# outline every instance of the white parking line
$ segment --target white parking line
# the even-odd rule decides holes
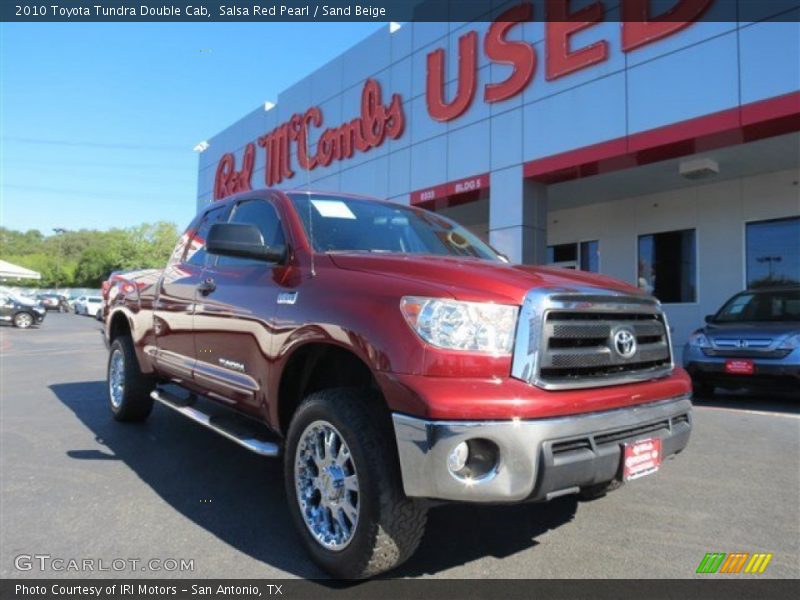
[[[733,408],[716,406],[700,405],[694,405],[693,409],[704,409],[738,413],[742,413],[767,416],[792,418],[795,419],[800,419],[800,414],[796,414],[783,412]]]

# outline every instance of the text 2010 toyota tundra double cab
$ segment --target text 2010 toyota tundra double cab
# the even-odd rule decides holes
[[[240,194],[206,207],[184,233],[161,276],[115,282],[106,322],[109,405],[117,421],[140,421],[150,415],[153,399],[264,456],[283,456],[290,512],[312,558],[332,575],[350,578],[367,577],[397,566],[414,552],[423,533],[427,507],[437,501],[505,503],[548,500],[572,492],[595,497],[625,481],[657,471],[662,460],[687,446],[692,424],[689,377],[673,363],[667,323],[658,302],[627,285],[602,276],[553,268],[515,266],[454,221],[420,209],[359,197],[306,192],[262,190]]]

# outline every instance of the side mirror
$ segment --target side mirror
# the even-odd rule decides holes
[[[265,245],[262,235],[258,228],[252,224],[238,223],[219,223],[211,226],[206,241],[206,252],[218,255],[253,259],[265,262],[278,263],[284,261],[285,247],[274,248]]]
[[[706,315],[704,318],[705,322],[708,323],[712,323],[714,319],[714,315]]]

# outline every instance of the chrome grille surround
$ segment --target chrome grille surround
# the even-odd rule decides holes
[[[593,288],[543,288],[530,290],[522,303],[517,328],[512,366],[512,377],[548,390],[574,389],[618,385],[668,376],[675,369],[668,323],[658,301],[651,297]],[[614,334],[620,327],[632,330],[639,341],[636,352],[629,360],[615,355],[611,345]],[[613,369],[606,374],[589,374],[585,376],[554,377],[547,370],[560,369]],[[568,345],[563,350],[550,348],[551,339],[565,340]],[[569,317],[573,322],[550,319],[559,316]],[[581,340],[587,340],[586,346],[581,346]]]

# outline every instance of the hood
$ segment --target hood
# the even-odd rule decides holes
[[[540,267],[513,265],[463,257],[426,256],[395,254],[335,253],[328,256],[338,268],[379,274],[431,284],[437,288],[446,288],[456,299],[473,300],[487,299],[507,303],[520,304],[525,294],[532,288],[552,287],[567,291],[579,291],[583,288],[609,289],[630,294],[643,294],[638,288],[606,276],[555,267]]]
[[[20,297],[13,297],[13,300],[18,304],[22,306],[26,306],[33,307],[40,306],[40,302],[36,300]]]
[[[762,338],[777,339],[791,334],[800,333],[800,322],[794,321],[785,321],[781,322],[749,322],[712,324],[708,324],[702,329],[706,335],[712,339],[722,338],[729,339],[747,339]]]

